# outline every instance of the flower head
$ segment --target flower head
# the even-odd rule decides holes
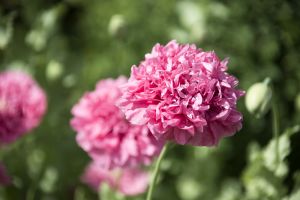
[[[73,108],[72,113],[75,117],[71,120],[71,124],[74,130],[78,132],[76,139],[78,143],[93,159],[102,161],[110,168],[118,166],[131,166],[139,164],[149,164],[152,158],[158,154],[161,148],[161,144],[152,136],[146,126],[131,125],[125,118],[123,114],[115,104],[119,100],[121,93],[119,86],[126,83],[127,79],[123,77],[119,77],[117,80],[109,79],[103,80],[98,83],[95,90],[91,92],[87,92]]]
[[[237,101],[245,92],[235,89],[238,84],[238,80],[226,72],[228,59],[221,61],[214,52],[205,52],[193,45],[181,45],[172,40],[165,46],[159,44],[155,45],[150,54],[146,54],[145,60],[141,62],[139,66],[133,66],[131,70],[131,76],[127,84],[123,87],[124,93],[119,103],[120,108],[124,111],[126,117],[131,123],[139,125],[147,125],[156,138],[161,139],[173,140],[180,144],[188,144],[200,146],[207,146],[216,145],[221,138],[226,136],[230,136],[242,128],[242,115],[237,111],[236,106]]]
[[[46,96],[44,92],[34,80],[27,74],[23,72],[19,71],[8,71],[0,73],[0,144],[8,143],[12,142],[22,135],[30,131],[34,128],[40,123],[41,119],[44,114],[46,110],[47,105],[47,101]]]
[[[250,113],[254,114],[258,118],[263,116],[263,115],[267,113],[270,108],[272,96],[272,90],[270,84],[270,78],[266,78],[263,82],[256,83],[254,84],[248,89],[247,94],[245,98],[245,103],[246,107]]]
[[[144,192],[147,188],[149,180],[147,173],[137,168],[127,168],[123,169],[119,168],[111,169],[103,168],[102,164],[100,164],[94,161],[89,164],[86,169],[82,177],[81,178],[83,182],[87,184],[97,192],[102,183],[106,183],[113,189],[115,189],[121,193],[127,196],[132,196],[140,194]]]

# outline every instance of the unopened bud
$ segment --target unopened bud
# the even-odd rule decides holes
[[[253,84],[248,90],[246,94],[246,107],[250,113],[254,114],[257,118],[262,116],[269,110],[271,102],[272,94],[272,90],[270,86],[270,80],[271,79],[267,78],[262,82]]]
[[[116,14],[111,17],[108,28],[108,31],[111,36],[118,37],[122,36],[125,33],[126,29],[126,23],[124,17],[122,15]]]

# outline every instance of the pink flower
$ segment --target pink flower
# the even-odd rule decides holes
[[[87,184],[93,189],[97,192],[99,188],[102,183],[104,183],[108,184],[111,188],[115,188],[116,186],[116,178],[113,177],[114,173],[113,174],[113,170],[110,170],[98,163],[94,161],[95,162],[91,162],[86,168],[84,173],[81,178],[82,182],[86,183]]]
[[[141,126],[131,125],[125,118],[123,114],[115,104],[119,100],[121,93],[119,86],[127,82],[127,78],[120,77],[116,80],[110,79],[103,80],[98,83],[95,90],[91,92],[87,92],[73,108],[72,113],[75,117],[71,120],[71,124],[74,130],[78,132],[76,139],[79,145],[95,160],[100,160],[108,166],[109,168],[121,166],[133,166],[139,164],[149,164],[154,156],[158,155],[162,145],[156,141],[146,126]]]
[[[133,168],[131,169],[127,169],[123,170],[122,174],[119,180],[119,184],[118,185],[119,191],[125,195],[129,196],[133,196],[139,194],[141,194],[145,192],[148,186],[149,180],[148,174],[137,169]]]
[[[100,164],[96,162],[91,162],[87,167],[82,177],[82,181],[87,184],[97,192],[102,183],[106,183],[113,189],[118,191],[123,194],[127,196],[132,196],[144,193],[148,186],[149,178],[147,173],[142,171],[137,168],[124,168],[126,169],[116,168],[112,170],[105,168]]]
[[[8,143],[12,142],[18,138],[22,135],[30,131],[34,128],[39,125],[41,119],[45,112],[47,106],[47,102],[45,93],[31,77],[23,72],[19,71],[8,71],[0,73],[0,144]]]
[[[124,111],[126,117],[132,124],[141,125],[147,125],[155,137],[159,139],[163,139],[172,140],[180,144],[188,144],[200,146],[207,146],[216,145],[220,139],[226,136],[230,136],[241,129],[242,125],[242,115],[237,111],[236,104],[238,99],[245,94],[243,91],[235,89],[238,84],[238,80],[226,72],[228,59],[221,61],[214,52],[205,52],[193,45],[181,45],[172,40],[165,46],[159,44],[155,45],[150,54],[146,54],[145,60],[141,62],[139,66],[133,66],[131,70],[131,76],[127,84],[123,87],[124,93],[119,103],[120,108]]]
[[[3,185],[7,185],[11,184],[11,178],[7,173],[6,167],[1,163],[0,164],[0,186]]]

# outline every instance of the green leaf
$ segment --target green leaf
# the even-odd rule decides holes
[[[300,198],[300,189],[297,190],[293,193],[291,195],[288,199],[289,200],[299,200]]]
[[[279,137],[278,146],[278,151],[279,157],[277,161],[276,152],[276,143],[275,138],[273,138],[265,149],[264,148],[263,155],[264,163],[265,167],[276,174],[276,176],[282,177],[286,175],[288,171],[288,169],[287,165],[285,161],[286,158],[289,154],[291,150],[290,147],[290,139],[288,134],[283,134]]]

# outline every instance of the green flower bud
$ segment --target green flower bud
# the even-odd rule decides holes
[[[269,110],[271,102],[272,94],[272,90],[270,86],[270,80],[271,79],[267,78],[262,82],[253,84],[248,90],[246,94],[245,103],[246,103],[246,107],[250,113],[254,114],[257,118],[262,116]]]
[[[123,15],[116,14],[111,17],[108,27],[108,31],[111,36],[116,37],[121,37],[126,31],[126,26],[127,28],[126,22],[123,16]]]

